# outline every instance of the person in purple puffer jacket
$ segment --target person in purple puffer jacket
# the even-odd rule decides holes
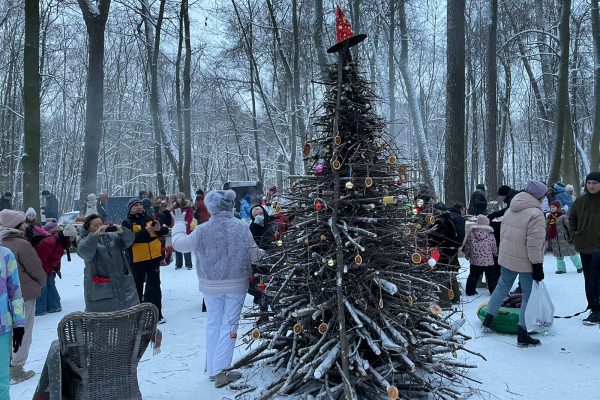
[[[485,273],[487,283],[490,294],[494,291],[498,281],[500,273],[499,268],[495,266],[494,256],[497,256],[497,248],[493,228],[489,226],[489,219],[484,215],[477,216],[477,223],[473,227],[467,237],[463,246],[463,250],[465,257],[470,263],[470,270],[466,285],[466,294],[470,296],[477,294],[476,287],[478,280],[482,273]]]

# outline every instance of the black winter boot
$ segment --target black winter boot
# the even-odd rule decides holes
[[[518,346],[522,347],[537,346],[541,344],[540,340],[531,337],[525,329],[523,329],[519,324],[518,329]]]
[[[492,328],[492,324],[495,316],[489,313],[485,316],[484,322],[483,320],[482,328],[483,332],[491,332]]]

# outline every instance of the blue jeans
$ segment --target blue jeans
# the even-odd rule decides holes
[[[40,295],[37,299],[36,304],[35,315],[43,315],[49,313],[61,311],[61,299],[56,287],[55,281],[56,277],[56,273],[50,273],[47,278],[47,282],[46,286],[41,289]]]
[[[10,375],[9,371],[10,359],[10,355],[12,351],[12,336],[10,331],[4,334],[0,334],[0,400],[9,400],[10,398],[9,392],[10,382]]]
[[[492,294],[488,304],[488,313],[494,316],[496,316],[503,300],[507,297],[512,287],[514,282],[518,275],[522,290],[522,300],[519,312],[519,325],[526,330],[526,327],[524,319],[524,314],[531,293],[533,280],[531,272],[515,272],[501,266],[501,274],[497,285]]]

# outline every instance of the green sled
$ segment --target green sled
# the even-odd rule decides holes
[[[518,334],[519,308],[500,307],[498,313],[495,317],[492,324],[492,330],[502,333],[514,334]],[[477,314],[482,323],[487,314],[488,304],[484,303],[477,309]]]

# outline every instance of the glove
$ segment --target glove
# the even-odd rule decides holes
[[[25,331],[24,327],[14,327],[13,330],[12,341],[13,339],[13,352],[17,352],[17,351],[21,346],[23,338]]]
[[[543,264],[539,263],[535,264],[532,264],[532,270],[533,268],[532,276],[533,280],[537,281],[538,282],[543,280],[544,278]]]
[[[184,222],[185,224],[185,220],[186,212],[182,212],[181,208],[177,208],[173,210],[175,211],[170,213],[175,225],[177,222]]]

